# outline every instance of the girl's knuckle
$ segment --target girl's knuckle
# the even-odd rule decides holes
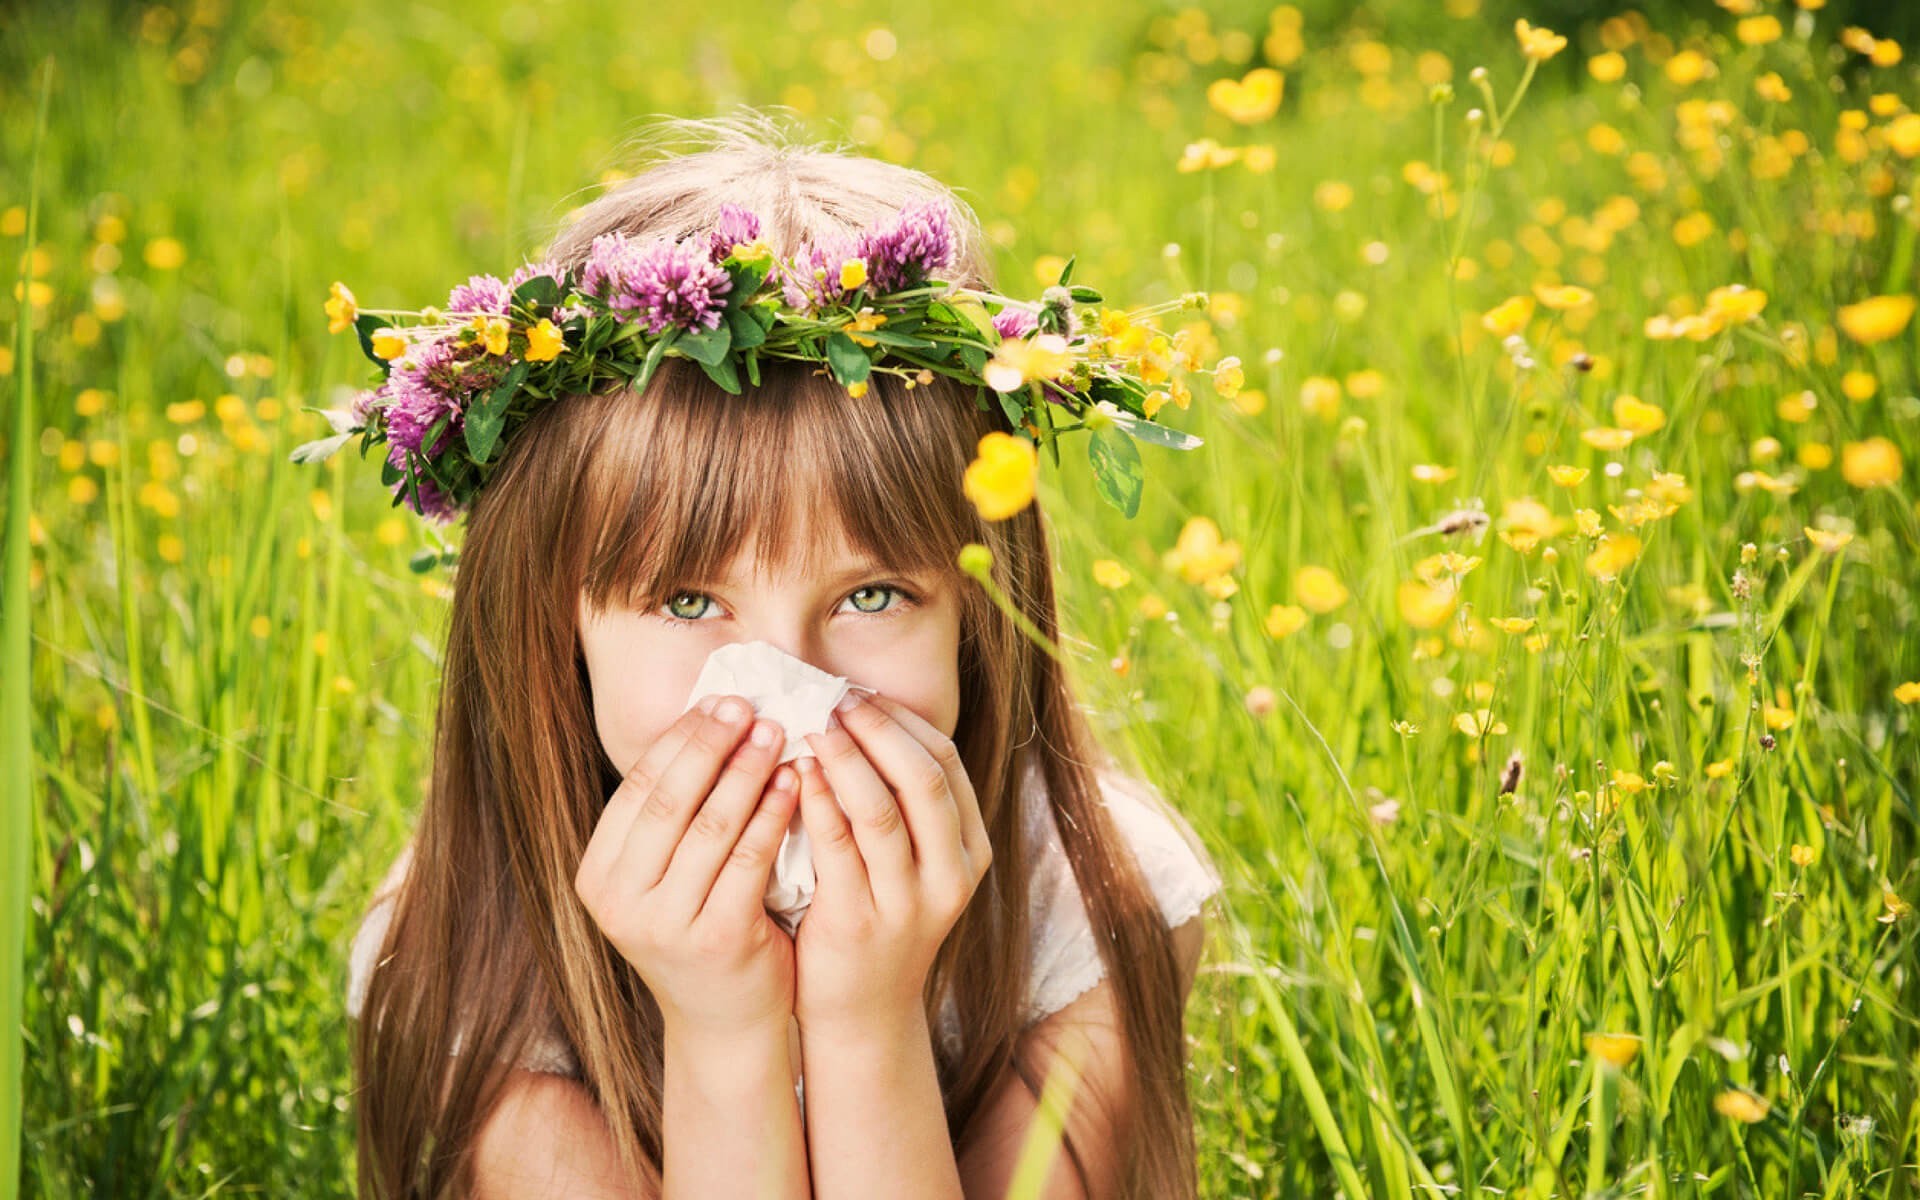
[[[947,778],[946,770],[937,759],[929,757],[915,767],[914,782],[919,790],[926,792],[939,792],[945,787]]]
[[[730,823],[726,815],[718,809],[711,807],[702,807],[695,815],[689,831],[691,835],[706,839],[720,840],[728,835]]]
[[[872,810],[864,814],[863,821],[874,833],[883,836],[890,836],[902,827],[903,819],[897,803],[890,802],[874,806]]]
[[[933,752],[934,759],[942,766],[943,770],[964,770],[963,761],[956,745],[950,738],[943,736],[936,741]]]

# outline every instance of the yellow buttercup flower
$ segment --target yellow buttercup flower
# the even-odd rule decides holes
[[[525,357],[528,361],[543,362],[555,360],[564,349],[564,334],[550,319],[543,319],[527,331],[528,345]]]
[[[1299,568],[1294,574],[1292,583],[1295,596],[1302,606],[1316,613],[1326,614],[1342,606],[1349,599],[1349,592],[1332,571],[1322,566],[1308,565]]]
[[[1897,702],[1908,705],[1920,704],[1920,681],[1907,681],[1896,686],[1893,693],[1894,698]]]
[[[1271,606],[1263,622],[1263,626],[1268,635],[1276,640],[1285,638],[1299,631],[1307,622],[1308,616],[1304,608],[1297,606],[1276,604]]]
[[[1058,334],[1043,334],[1031,339],[1009,339],[1001,343],[983,373],[984,381],[997,392],[1011,392],[1031,381],[1054,379],[1067,371],[1073,363],[1068,341]]]
[[[1842,448],[1841,461],[1841,474],[1849,484],[1861,488],[1891,485],[1899,480],[1903,472],[1903,462],[1901,452],[1891,440],[1881,436],[1874,436],[1859,442],[1845,443]]]
[[[865,285],[868,278],[867,264],[860,258],[851,258],[842,263],[839,273],[839,283],[843,291],[853,291]]]
[[[1092,571],[1095,581],[1101,586],[1114,591],[1126,586],[1132,579],[1131,573],[1124,565],[1114,560],[1102,559],[1093,562]]]
[[[1585,561],[1585,568],[1589,574],[1602,581],[1616,578],[1639,557],[1642,547],[1641,538],[1629,533],[1613,533],[1603,535],[1596,547]]]
[[[1505,337],[1520,332],[1532,317],[1535,303],[1531,296],[1513,296],[1485,313],[1482,318],[1483,327],[1498,337]]]
[[[858,345],[870,347],[876,344],[874,339],[860,336],[862,333],[877,329],[886,323],[887,316],[877,313],[869,307],[864,307],[853,316],[844,328],[844,332]]]
[[[1186,146],[1175,168],[1182,173],[1191,173],[1206,169],[1215,169],[1229,165],[1238,160],[1242,151],[1237,149],[1223,146],[1211,138],[1202,138]]]
[[[482,339],[489,355],[501,356],[507,353],[511,327],[505,318],[494,317],[485,320],[482,326]]]
[[[1226,399],[1232,399],[1239,394],[1245,383],[1245,375],[1240,359],[1236,357],[1228,357],[1220,360],[1213,371],[1212,377],[1213,385],[1217,394]]]
[[[1627,394],[1621,394],[1615,398],[1612,408],[1615,424],[1636,436],[1643,436],[1661,429],[1666,423],[1666,415],[1660,407],[1641,401],[1638,397]]]
[[[1195,516],[1184,524],[1174,547],[1163,555],[1163,564],[1177,570],[1190,583],[1204,583],[1231,570],[1240,561],[1241,549],[1237,541],[1223,540],[1216,524],[1206,516]]]
[[[1595,449],[1605,452],[1615,452],[1626,448],[1632,441],[1635,435],[1631,429],[1616,427],[1594,427],[1582,431],[1581,438],[1583,442]]]
[[[1029,505],[1034,498],[1037,469],[1037,454],[1032,444],[1025,439],[997,431],[983,435],[978,444],[977,456],[963,474],[963,492],[986,520],[993,521],[1011,517]]]
[[[1714,288],[1709,294],[1706,301],[1706,310],[1730,324],[1741,324],[1755,319],[1764,309],[1768,299],[1767,292],[1738,284]]]
[[[1564,488],[1573,488],[1585,480],[1590,473],[1589,469],[1570,465],[1554,465],[1548,467],[1548,474],[1553,483]]]
[[[352,326],[357,316],[357,304],[354,296],[344,283],[336,281],[330,285],[330,295],[324,307],[329,320],[329,332],[337,334],[344,331]]]
[[[1593,301],[1593,293],[1585,288],[1572,285],[1558,285],[1536,284],[1533,289],[1534,294],[1542,305],[1553,310],[1567,310],[1579,308]]]
[[[1567,39],[1543,27],[1533,27],[1524,18],[1515,22],[1515,33],[1523,54],[1529,59],[1537,62],[1549,59],[1567,46]]]
[[[1713,1101],[1713,1108],[1720,1114],[1748,1124],[1756,1123],[1766,1117],[1770,1109],[1770,1104],[1763,1096],[1743,1088],[1731,1087],[1716,1094]]]
[[[1591,1033],[1584,1036],[1584,1043],[1587,1050],[1603,1063],[1615,1069],[1625,1068],[1636,1058],[1643,1041],[1638,1035],[1626,1033]]]
[[[1818,550],[1824,553],[1835,553],[1843,549],[1855,539],[1851,532],[1841,531],[1830,531],[1807,526],[1804,531],[1809,541]]]
[[[1281,101],[1284,89],[1284,75],[1270,66],[1252,69],[1239,81],[1229,78],[1214,80],[1207,89],[1208,103],[1219,113],[1240,124],[1254,124],[1273,116]]]
[[[397,331],[388,326],[375,331],[370,338],[371,346],[375,355],[383,360],[392,361],[405,353],[407,346],[405,338]]]
[[[1416,629],[1434,629],[1444,624],[1453,613],[1457,605],[1457,591],[1450,583],[1432,584],[1417,580],[1408,580],[1400,583],[1396,595],[1397,606],[1402,619]]]
[[[1504,618],[1491,618],[1490,623],[1504,632],[1513,635],[1520,635],[1530,632],[1536,625],[1538,619],[1531,617],[1508,617]]]
[[[1916,301],[1911,295],[1886,295],[1872,297],[1858,303],[1841,307],[1837,313],[1839,326],[1851,339],[1863,344],[1873,344],[1890,339],[1903,331],[1914,313]]]

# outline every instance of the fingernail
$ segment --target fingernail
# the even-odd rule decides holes
[[[718,695],[710,694],[699,700],[695,706],[700,713],[707,715],[711,715],[718,700]]]
[[[752,731],[751,739],[754,744],[763,748],[773,745],[780,733],[779,727],[775,723],[767,721],[757,722]]]
[[[841,713],[849,712],[864,700],[861,694],[850,690],[838,703],[835,707],[835,711]]]
[[[746,707],[738,701],[730,698],[718,705],[714,715],[723,722],[729,724],[736,724],[746,716]]]

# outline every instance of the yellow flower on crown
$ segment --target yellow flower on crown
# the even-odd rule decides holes
[[[564,334],[550,319],[543,319],[528,330],[528,348],[525,357],[530,361],[540,362],[553,361],[564,349]]]
[[[1515,24],[1516,36],[1525,57],[1534,61],[1544,61],[1554,56],[1567,45],[1567,39],[1543,27],[1534,27],[1524,19],[1518,19]]]
[[[864,346],[872,346],[876,344],[875,339],[860,336],[861,333],[877,329],[886,323],[887,318],[869,307],[860,309],[843,329],[855,343]]]
[[[330,295],[324,306],[329,322],[329,332],[336,334],[344,331],[352,326],[357,316],[357,304],[354,296],[344,283],[336,281],[330,285]]]

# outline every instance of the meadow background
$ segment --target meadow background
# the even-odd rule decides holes
[[[426,767],[446,585],[408,567],[428,538],[345,454],[317,468],[287,461],[368,371],[320,309],[334,279],[376,308],[426,303],[472,271],[510,271],[620,168],[641,117],[787,104],[814,130],[958,185],[993,232],[1004,290],[1032,295],[1076,252],[1077,276],[1135,304],[1209,291],[1182,343],[1203,366],[1240,359],[1165,418],[1208,439],[1192,456],[1147,449],[1148,501],[1130,523],[1098,502],[1087,470],[1044,471],[1079,679],[1107,734],[1183,806],[1229,878],[1189,1020],[1204,1196],[1910,1196],[1920,1192],[1914,840],[1920,679],[1916,233],[1920,233],[1919,10],[1909,5],[1732,1],[1644,6],[1463,0],[1281,5],[796,4],[699,6],[200,3],[9,5],[0,15],[0,245],[15,276],[0,293],[7,499],[5,912],[0,934],[0,1038],[0,1192],[52,1197],[351,1191],[346,948],[372,887],[408,835]],[[1517,17],[1566,37],[1524,52]],[[50,84],[34,202],[34,130]]]

